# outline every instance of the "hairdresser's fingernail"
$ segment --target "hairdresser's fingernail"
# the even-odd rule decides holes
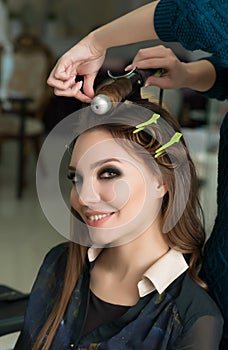
[[[147,87],[151,85],[151,83],[150,82],[146,82],[144,85],[144,87]]]
[[[128,65],[124,70],[126,71],[130,71],[132,69],[132,65]]]
[[[83,83],[82,79],[81,81],[79,81],[75,84],[77,84],[79,89],[81,89],[83,84]]]

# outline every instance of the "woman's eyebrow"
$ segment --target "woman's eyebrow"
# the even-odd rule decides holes
[[[121,161],[119,159],[115,158],[106,158],[108,159],[103,159],[92,164],[91,164],[90,168],[92,169],[96,168],[96,167],[104,164],[110,162],[116,162],[121,163]],[[68,168],[69,171],[74,171],[74,172],[76,171],[76,167],[75,167],[71,165],[69,165]]]
[[[92,164],[91,165],[91,169],[97,168],[96,167],[104,164],[110,162],[116,162],[120,163],[121,161],[119,159],[115,158],[110,158],[106,159],[103,159]]]
[[[68,168],[69,171],[74,171],[75,173],[76,169],[74,166],[69,165]]]

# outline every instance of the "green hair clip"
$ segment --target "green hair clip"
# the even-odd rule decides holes
[[[176,132],[168,142],[159,148],[155,151],[155,155],[154,158],[156,158],[160,156],[164,151],[166,149],[171,146],[175,143],[179,142],[180,138],[182,137],[182,133]]]
[[[135,133],[137,133],[142,130],[147,126],[154,123],[157,124],[157,119],[161,118],[160,117],[160,115],[155,113],[154,113],[150,119],[145,122],[144,122],[140,124],[136,125],[136,129],[132,132]]]

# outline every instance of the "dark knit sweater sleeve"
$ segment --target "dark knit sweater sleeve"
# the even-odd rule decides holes
[[[228,0],[223,0],[160,0],[155,10],[154,23],[155,29],[158,36],[162,41],[172,42],[180,42],[186,49],[193,50],[200,49],[206,52],[214,53],[220,61],[220,63],[228,66],[228,33],[227,29],[228,7]]]
[[[223,100],[228,99],[228,67],[222,67],[217,58],[214,55],[209,57],[203,58],[205,61],[205,59],[211,62],[213,65],[215,69],[216,73],[216,80],[213,86],[207,91],[201,94],[205,95],[210,98],[215,98],[219,100]]]

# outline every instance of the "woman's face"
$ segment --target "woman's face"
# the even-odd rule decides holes
[[[69,175],[72,180],[73,184],[70,197],[71,206],[76,210],[88,227],[91,240],[96,245],[102,247],[109,245],[119,245],[130,241],[151,228],[160,210],[162,201],[165,191],[165,187],[157,177],[155,177],[144,162],[137,157],[133,148],[129,151],[124,147],[127,141],[123,139],[116,141],[109,132],[101,129],[94,131],[89,131],[79,136],[75,144],[69,168]]]

